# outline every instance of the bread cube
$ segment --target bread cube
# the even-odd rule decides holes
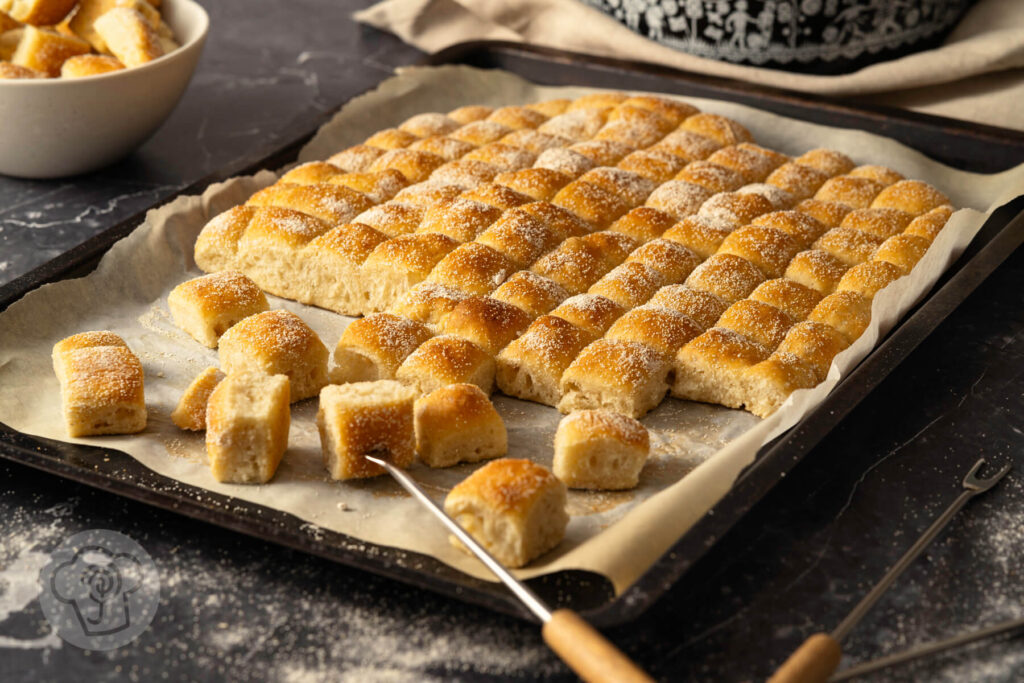
[[[415,406],[415,420],[416,450],[421,461],[433,468],[448,467],[465,462],[471,463],[506,455],[508,445],[505,425],[486,394],[474,384],[452,384],[436,390],[416,401]]]
[[[638,484],[639,476],[649,454],[649,435],[647,429],[637,420],[615,412],[606,410],[580,410],[565,416],[560,422],[555,436],[553,470],[555,476],[570,488],[605,490],[621,490],[634,488]]]
[[[273,477],[287,448],[290,423],[289,396],[289,381],[286,376],[247,372],[230,374],[213,389],[206,407],[206,447],[212,475],[222,483],[266,483]]]
[[[68,338],[55,345],[53,351],[54,370],[60,384],[64,418],[69,436],[74,437],[111,434],[129,434],[141,431],[146,427],[147,413],[144,398],[144,375],[141,363],[119,336],[109,331],[81,333]]]
[[[555,547],[563,539],[569,518],[566,508],[566,487],[547,469],[528,460],[516,459],[500,459],[483,466],[451,490],[445,501],[445,511],[500,562],[509,567],[520,567]],[[452,537],[453,544],[462,549],[462,544]]]
[[[110,52],[129,68],[141,65],[163,56],[164,48],[155,27],[149,23],[140,11],[124,7],[115,7],[102,15],[92,25],[102,39]]]
[[[236,271],[224,271],[192,279],[176,286],[168,295],[168,305],[175,324],[197,341],[211,348],[216,348],[220,337],[231,327],[246,317],[268,310],[269,306],[262,290],[244,274]]]
[[[333,479],[342,480],[377,476],[386,473],[383,468],[366,460],[363,456],[370,455],[382,458],[398,467],[407,468],[414,458],[414,391],[398,382],[390,380],[326,386],[321,392],[317,421],[321,441],[324,464]]]
[[[220,366],[228,374],[249,371],[270,375],[283,374],[291,381],[291,401],[298,401],[316,395],[327,382],[327,369],[328,351],[318,336],[303,320],[293,313],[276,309],[250,316],[237,324],[221,337],[219,347]]]
[[[24,28],[24,33],[11,58],[13,64],[42,73],[50,77],[59,76],[63,64],[68,58],[89,53],[91,48],[88,43],[78,38],[64,35],[50,29],[42,29],[29,25]]]
[[[192,431],[203,431],[206,427],[206,419],[207,405],[212,392],[225,376],[217,367],[209,367],[197,376],[186,389],[171,416],[175,425],[182,429]]]
[[[49,26],[57,24],[69,14],[76,4],[76,0],[4,0],[0,5],[0,10],[8,14],[15,20],[36,26]]]

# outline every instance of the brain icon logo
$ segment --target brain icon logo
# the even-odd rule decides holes
[[[155,614],[159,598],[159,577],[152,559],[135,541],[117,532],[106,530],[90,530],[70,537],[51,555],[51,560],[39,574],[43,590],[39,599],[45,615],[63,639],[80,647],[97,650],[115,649],[133,640],[146,629]]]

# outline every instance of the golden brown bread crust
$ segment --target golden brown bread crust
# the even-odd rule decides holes
[[[403,296],[390,307],[389,312],[424,324],[433,329],[438,329],[447,315],[463,300],[470,295],[459,290],[432,282],[424,281],[408,290]]]
[[[527,331],[503,349],[497,357],[496,382],[501,391],[507,395],[554,406],[560,398],[559,382],[564,371],[583,348],[594,339],[594,335],[584,331],[567,321],[554,315],[543,315],[533,322]]]
[[[484,295],[493,291],[513,273],[519,269],[516,263],[506,255],[492,248],[478,242],[469,242],[459,246],[443,258],[430,272],[429,281],[455,288],[470,294]]]
[[[373,285],[365,310],[393,309],[443,336],[428,343],[453,348],[459,335],[485,355],[497,353],[497,380],[511,393],[547,403],[562,400],[561,381],[569,364],[623,314],[632,310],[595,349],[611,343],[636,344],[689,369],[680,392],[766,414],[815,377],[816,365],[793,351],[774,351],[797,321],[810,317],[838,326],[845,339],[871,315],[859,306],[921,256],[945,219],[938,195],[883,166],[856,166],[842,153],[817,149],[794,159],[744,140],[750,134],[726,118],[697,113],[666,99],[613,97],[597,108],[562,101],[530,106],[423,116],[368,140],[391,150],[372,161],[414,159],[407,152],[437,157],[429,180],[394,190],[395,168],[387,175],[345,174],[329,163],[302,167],[284,181],[307,185],[337,185],[360,192],[376,204],[390,197],[389,208],[364,211],[375,249],[351,279]],[[632,411],[656,404],[654,381],[607,392],[598,384],[571,387],[578,401],[607,395]],[[424,278],[401,261],[429,261],[427,247],[402,233],[412,228],[418,236],[452,236],[465,243],[433,261],[427,285],[409,290]],[[411,370],[405,379],[423,390],[449,381],[430,367]],[[605,318],[565,296],[590,292],[616,307]],[[920,212],[936,214],[916,222],[918,234],[907,234]],[[381,232],[407,239],[378,242]],[[844,278],[851,264],[870,264]],[[371,155],[352,149],[349,160]],[[381,257],[390,248],[398,258]],[[513,339],[537,316],[521,337]]]
[[[614,301],[627,310],[643,304],[662,286],[668,283],[660,272],[642,263],[634,262],[628,262],[617,266],[605,275],[588,290],[589,294],[601,295]]]
[[[823,296],[817,291],[786,278],[775,278],[762,283],[751,293],[749,299],[766,303],[784,312],[797,321],[805,319]]]
[[[874,208],[888,208],[897,209],[917,216],[944,205],[950,204],[949,198],[932,186],[922,181],[914,180],[902,180],[887,187],[876,195],[871,205]]]
[[[524,311],[509,303],[485,296],[474,296],[461,301],[445,319],[442,328],[444,333],[464,338],[472,342],[487,353],[494,356],[510,342],[524,331],[532,320]]]
[[[626,310],[623,306],[608,298],[597,294],[587,293],[568,298],[551,311],[551,315],[561,318],[571,323],[595,338],[604,334],[614,321],[620,317]]]
[[[712,191],[702,185],[688,180],[679,179],[678,175],[676,179],[662,184],[648,197],[646,205],[659,210],[672,216],[677,220],[681,220],[697,212],[706,200],[712,197]]]
[[[641,263],[659,272],[662,276],[666,284],[683,282],[702,261],[701,257],[696,253],[682,244],[666,239],[657,238],[647,242],[633,251],[627,258],[623,265],[630,263]]]
[[[729,303],[733,303],[748,296],[754,288],[766,279],[765,275],[747,259],[729,253],[717,253],[709,258],[696,268],[687,279],[685,284],[695,289],[699,289],[710,293]]]
[[[690,159],[672,153],[664,149],[657,149],[653,147],[630,153],[618,163],[618,167],[625,170],[634,172],[658,184],[671,179],[684,168]]]
[[[737,122],[719,115],[708,113],[699,113],[689,117],[680,125],[681,129],[693,132],[712,139],[724,146],[745,142],[752,142],[753,138],[748,130]]]
[[[684,284],[663,286],[651,299],[647,305],[662,307],[687,315],[703,329],[711,328],[728,307],[728,303],[711,293],[692,288]]]
[[[818,170],[830,177],[848,173],[855,168],[855,164],[849,157],[837,151],[819,148],[807,152],[793,160],[801,164]]]
[[[497,183],[485,183],[463,193],[464,198],[476,201],[499,209],[503,211],[532,202],[532,198],[513,189]]]
[[[494,182],[526,195],[537,201],[550,200],[558,191],[572,180],[572,176],[557,170],[537,166],[516,171],[504,172],[494,177]]]
[[[495,362],[490,354],[466,339],[450,335],[440,335],[425,342],[409,355],[396,372],[396,379],[412,386],[421,394],[426,394],[448,384],[465,383],[475,384],[489,395],[494,388]]]
[[[479,235],[477,242],[501,252],[521,267],[527,267],[541,256],[556,246],[561,240],[560,235],[547,224],[538,219],[528,212],[517,209],[511,209],[503,213],[498,219]]]
[[[641,343],[653,349],[671,361],[682,346],[703,332],[704,328],[687,315],[670,309],[648,304],[627,312],[613,324],[605,334],[605,338],[615,341],[627,341]]]
[[[733,331],[757,343],[770,351],[775,349],[783,340],[787,332],[796,321],[791,316],[769,304],[749,298],[738,301],[728,308],[716,323],[716,327]]]
[[[553,281],[531,271],[524,270],[516,273],[496,289],[491,296],[496,299],[515,305],[526,313],[531,320],[549,312],[570,296],[563,288]]]
[[[753,219],[752,225],[771,227],[783,231],[795,240],[801,248],[807,248],[823,234],[827,231],[828,227],[812,216],[799,210],[785,210],[769,212]]]
[[[727,236],[718,250],[717,254],[730,254],[744,258],[770,278],[781,277],[792,258],[800,251],[800,245],[783,231],[767,226],[750,225],[736,230]]]

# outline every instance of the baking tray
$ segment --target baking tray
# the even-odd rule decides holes
[[[920,305],[911,311],[852,373],[842,381],[821,405],[789,431],[760,450],[753,464],[744,470],[730,491],[629,589],[616,598],[606,578],[587,571],[560,571],[530,580],[530,586],[553,605],[577,609],[600,627],[632,621],[663,594],[904,358],[1024,240],[1024,196],[996,211],[968,248]],[[475,579],[424,555],[367,543],[314,526],[290,514],[216,494],[157,475],[121,451],[65,443],[22,434],[0,423],[0,456],[33,467],[139,501],[525,619],[531,617],[501,585]],[[865,129],[893,137],[945,163],[968,170],[991,173],[1024,162],[1024,134],[895,110],[891,111],[781,92],[625,61],[595,58],[510,43],[476,42],[452,47],[427,60],[431,64],[461,63],[484,68],[502,68],[544,85],[575,85],[646,90],[735,101],[793,117],[831,125]],[[0,311],[44,283],[85,275],[95,267],[100,257],[116,242],[143,222],[144,212],[114,226],[50,262],[0,288]],[[309,129],[271,155],[205,179],[180,192],[194,195],[222,177],[278,167],[292,160],[315,131]]]

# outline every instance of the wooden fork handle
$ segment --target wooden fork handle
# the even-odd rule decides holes
[[[790,656],[768,681],[768,683],[825,683],[838,667],[841,657],[841,650],[839,642],[823,632],[811,636]]]
[[[571,610],[562,609],[554,612],[551,619],[543,626],[542,635],[549,647],[587,683],[654,683],[650,677],[587,622]]]

